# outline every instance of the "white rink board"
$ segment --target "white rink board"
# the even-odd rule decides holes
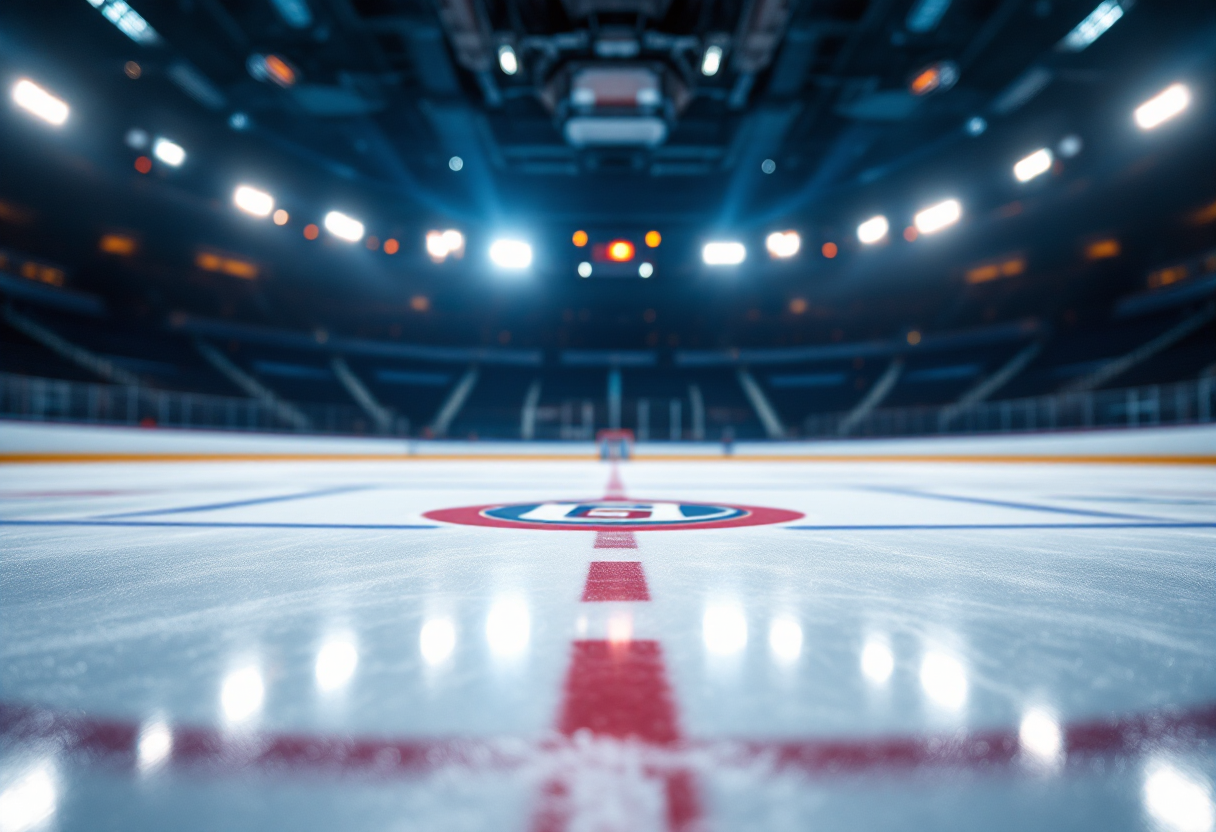
[[[96,462],[0,465],[0,791],[47,810],[41,829],[434,829],[583,830],[1204,829],[1216,778],[1216,467],[1209,465],[865,461],[596,461],[583,459]],[[357,454],[404,443],[2,424],[2,453],[226,453]],[[1065,456],[1083,440],[1040,437],[840,443],[883,448],[874,455]],[[1089,433],[1083,456],[1210,456],[1211,428]],[[638,525],[674,515],[696,518],[701,506],[782,510],[802,515],[765,524],[604,533],[588,529],[631,511]],[[525,516],[591,524],[575,530],[469,525],[427,517],[428,512],[480,505],[507,516],[515,504],[550,506]],[[649,600],[584,601],[594,563],[638,562]],[[606,659],[580,659],[580,645],[606,645]],[[405,765],[419,741],[428,763]],[[463,445],[475,457],[491,443]]]

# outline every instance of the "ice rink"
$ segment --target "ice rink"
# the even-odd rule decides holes
[[[448,449],[462,457],[383,450],[364,460],[321,441],[296,440],[276,460],[228,442],[228,460],[196,461],[219,446],[175,446],[165,432],[75,430],[51,438],[80,452],[57,460],[7,444],[0,472],[0,830],[525,830],[529,832],[648,830],[1213,830],[1216,744],[1216,432],[1121,433],[1107,446],[1064,436],[908,446],[849,443],[818,456],[644,456],[618,464],[526,446]]]

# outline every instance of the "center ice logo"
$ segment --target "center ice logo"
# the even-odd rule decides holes
[[[612,529],[642,531],[681,529],[703,529],[770,524],[800,519],[802,514],[788,510],[726,504],[622,499],[602,499],[577,501],[552,501],[537,503],[503,504],[439,510],[425,513],[427,518],[444,522],[491,527],[563,530],[601,530]]]

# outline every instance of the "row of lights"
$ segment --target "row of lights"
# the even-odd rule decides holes
[[[1180,114],[1189,107],[1193,95],[1185,85],[1176,82],[1135,109],[1133,115],[1136,125],[1143,130],[1152,130]],[[913,216],[913,225],[904,231],[905,240],[913,241],[917,236],[935,234],[957,223],[963,214],[959,200],[951,198],[926,207]],[[733,266],[741,264],[746,258],[747,252],[743,243],[735,241],[710,241],[702,248],[702,260],[708,266]],[[1013,164],[1013,176],[1019,183],[1026,183],[1048,172],[1055,162],[1055,156],[1049,147],[1036,150]],[[772,232],[766,239],[766,249],[772,259],[787,259],[797,254],[801,247],[797,231]],[[858,240],[865,245],[874,245],[886,240],[890,229],[888,217],[876,215],[860,223],[856,230]],[[1073,135],[1061,142],[1060,153],[1065,156],[1075,155],[1080,149],[1080,140]],[[824,246],[825,257],[834,257],[837,249],[833,243]]]

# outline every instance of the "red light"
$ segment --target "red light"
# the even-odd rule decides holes
[[[824,257],[830,259],[834,258],[838,252],[838,246],[833,242],[827,242],[823,244],[821,251]]]
[[[314,224],[309,223],[303,230],[303,234],[306,239],[311,240],[315,240],[319,235],[319,228]]]
[[[634,246],[631,242],[624,240],[616,240],[609,243],[606,251],[608,259],[617,262],[626,262],[633,259],[635,251]]]
[[[151,159],[146,156],[139,156],[135,161],[134,166],[137,171],[142,174],[146,174],[150,172],[152,168],[152,164]]]

